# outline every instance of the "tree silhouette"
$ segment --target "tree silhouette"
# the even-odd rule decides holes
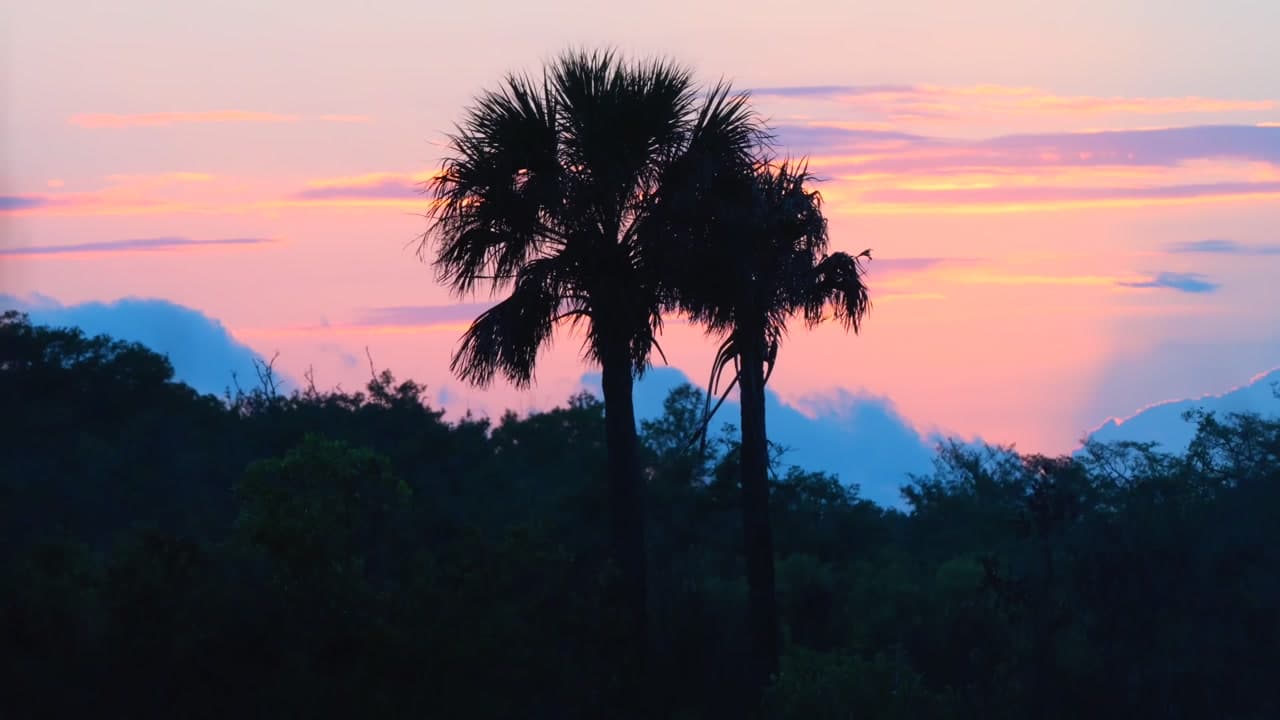
[[[690,172],[710,172],[724,164],[749,165],[763,133],[744,96],[734,95],[723,82],[703,92],[686,69],[666,61],[624,62],[611,52],[569,52],[551,63],[540,79],[510,74],[498,90],[481,94],[449,140],[442,171],[426,187],[433,203],[419,252],[433,251],[438,278],[462,296],[486,286],[493,295],[509,289],[509,295],[477,318],[464,335],[450,366],[459,377],[483,387],[500,374],[519,387],[532,384],[538,351],[550,343],[559,321],[585,327],[584,355],[602,369],[609,471],[612,548],[622,576],[622,590],[642,645],[646,618],[643,515],[632,392],[633,378],[648,367],[663,309],[671,305],[665,257],[650,230],[659,198]]]
[[[685,238],[677,284],[681,308],[711,333],[724,338],[714,362],[707,402],[717,393],[726,369],[732,364],[737,370],[725,391],[740,384],[741,430],[741,475],[744,546],[748,578],[750,624],[755,654],[752,671],[756,682],[763,684],[778,668],[778,626],[774,582],[773,546],[769,512],[769,452],[765,421],[765,387],[789,318],[799,313],[811,328],[829,314],[856,332],[871,305],[859,260],[871,251],[855,257],[841,252],[827,254],[828,236],[819,193],[806,186],[813,179],[804,163],[784,162],[764,164],[748,174],[717,176],[701,189],[702,201],[717,207],[713,222],[701,223],[688,217],[672,235]],[[693,235],[682,234],[683,228],[694,228]]]

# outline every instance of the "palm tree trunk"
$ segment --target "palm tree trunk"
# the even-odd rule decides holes
[[[612,549],[620,574],[618,601],[630,626],[626,633],[632,662],[638,663],[635,672],[642,672],[647,651],[647,600],[643,495],[638,464],[638,445],[634,415],[632,369],[628,343],[624,340],[607,347],[602,362],[602,389],[604,393],[609,482],[610,521]]]
[[[768,467],[769,463],[765,416],[763,337],[749,339],[741,345],[741,473],[744,550],[749,594],[748,617],[753,653],[750,679],[758,689],[763,688],[778,669],[778,622],[775,589],[773,547],[769,507]]]

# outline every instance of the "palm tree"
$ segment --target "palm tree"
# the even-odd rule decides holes
[[[450,137],[441,171],[426,187],[433,204],[418,252],[433,250],[438,279],[463,297],[484,286],[494,295],[509,289],[507,297],[474,319],[452,358],[451,369],[464,380],[484,387],[500,374],[520,388],[532,385],[538,351],[550,343],[560,321],[585,328],[584,357],[601,367],[606,421],[612,552],[621,574],[620,592],[642,654],[645,641],[646,595],[642,495],[632,394],[633,379],[647,368],[662,322],[661,312],[673,304],[666,277],[669,258],[658,251],[653,208],[684,173],[716,175],[720,167],[735,171],[754,162],[762,131],[745,98],[722,83],[705,90],[696,86],[689,71],[667,61],[622,62],[611,52],[572,52],[552,61],[539,79],[509,74],[499,89],[481,94]]]
[[[805,186],[813,179],[804,163],[763,164],[738,178],[723,176],[702,191],[704,199],[720,208],[711,222],[686,221],[684,228],[696,228],[693,235],[683,235],[681,275],[676,281],[681,306],[692,319],[723,340],[713,365],[707,404],[719,391],[726,370],[731,364],[737,369],[724,394],[739,384],[741,415],[740,465],[745,558],[749,591],[749,620],[754,652],[752,678],[761,687],[778,668],[778,623],[774,584],[774,560],[769,508],[769,452],[765,420],[765,389],[790,317],[799,314],[810,328],[830,315],[856,333],[871,305],[859,260],[870,257],[870,250],[855,256],[840,252],[827,254],[828,234],[819,193]],[[702,428],[704,438],[712,410],[706,411]]]

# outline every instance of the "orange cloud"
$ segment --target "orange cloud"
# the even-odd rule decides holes
[[[307,189],[326,189],[365,188],[379,186],[391,183],[401,183],[407,185],[417,184],[430,180],[438,174],[434,172],[403,173],[395,172],[376,172],[350,176],[343,176],[311,180],[306,183]]]
[[[67,122],[77,127],[98,129],[103,128],[118,129],[144,127],[158,127],[193,124],[244,123],[284,123],[297,121],[299,116],[264,112],[233,110],[182,112],[163,112],[132,114],[94,113],[72,115]]]

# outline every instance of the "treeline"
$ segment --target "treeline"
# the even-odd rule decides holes
[[[1280,423],[1254,416],[1202,417],[1190,452],[1174,458],[1146,445],[1095,446],[1079,458],[1023,456],[1001,448],[942,447],[933,475],[903,481],[909,512],[881,509],[829,475],[787,466],[775,448],[769,484],[784,651],[781,671],[757,708],[751,690],[736,432],[702,447],[688,442],[701,416],[704,398],[690,386],[672,392],[664,416],[641,426],[649,586],[649,660],[641,676],[629,676],[618,656],[628,637],[629,610],[609,596],[616,568],[609,558],[604,406],[587,394],[544,414],[448,422],[425,401],[425,387],[381,374],[362,392],[275,392],[271,384],[224,398],[201,395],[174,380],[168,361],[140,346],[32,324],[13,312],[0,318],[0,678],[0,717],[388,717],[529,718],[671,717],[884,718],[1268,718],[1280,715],[1274,682],[1280,656]],[[639,684],[648,707],[617,706]]]

